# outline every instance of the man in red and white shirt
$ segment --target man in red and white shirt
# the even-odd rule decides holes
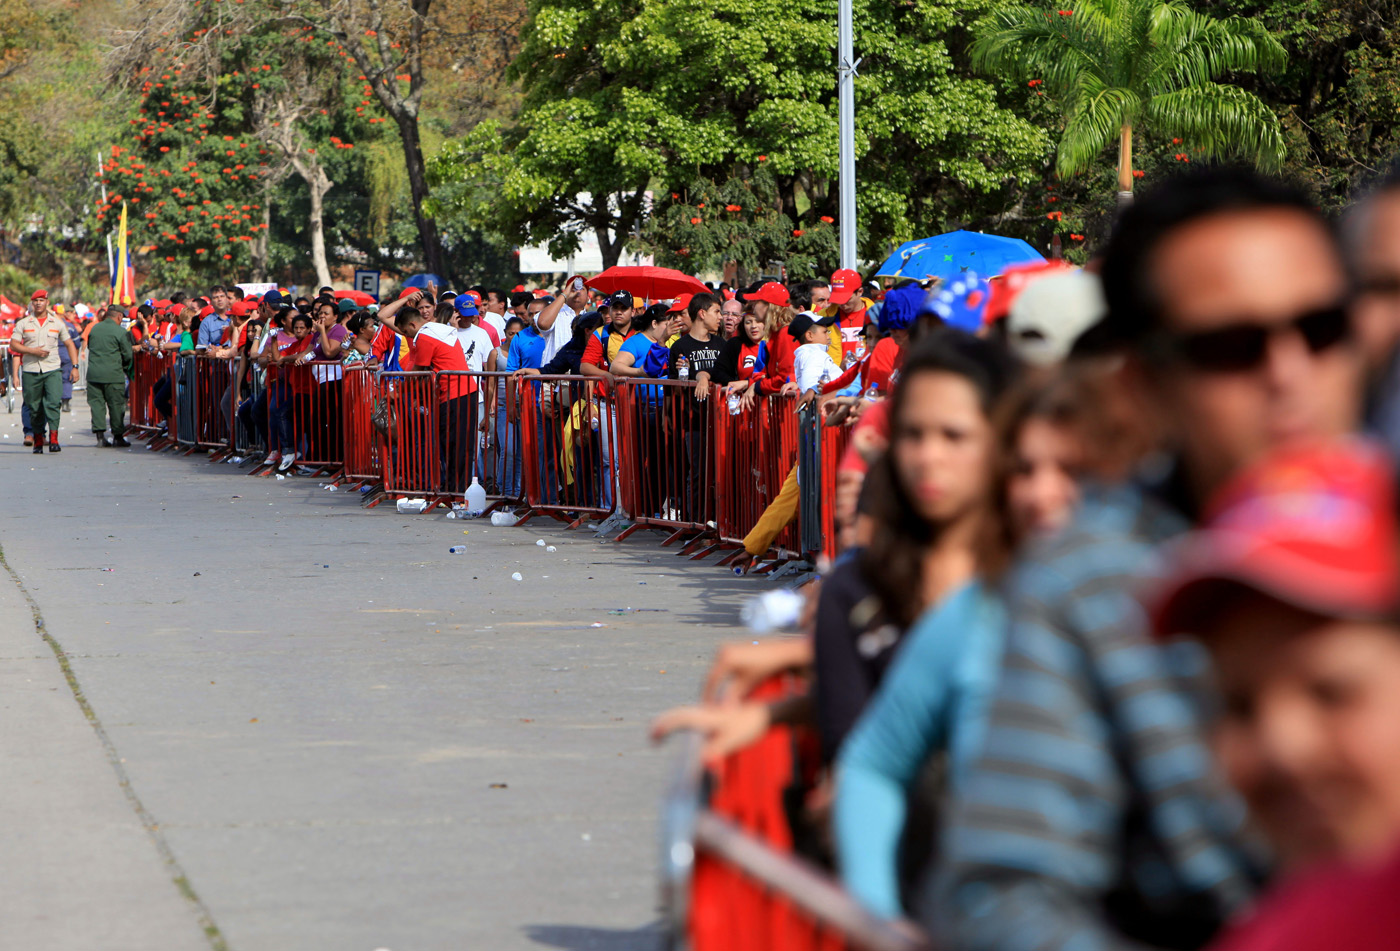
[[[473,434],[477,402],[476,379],[469,375],[470,366],[453,327],[430,319],[431,312],[426,308],[418,309],[412,296],[401,299],[405,302],[402,307],[386,306],[380,313],[381,321],[388,327],[401,333],[409,341],[412,363],[418,370],[434,372],[437,381],[440,450],[444,491],[454,493],[465,493],[466,477],[474,463],[475,441]]]

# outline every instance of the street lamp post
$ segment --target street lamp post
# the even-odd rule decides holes
[[[856,266],[856,189],[854,143],[854,79],[860,61],[853,58],[853,27],[852,0],[838,0],[838,120],[839,142],[839,215],[840,267],[853,270]]]

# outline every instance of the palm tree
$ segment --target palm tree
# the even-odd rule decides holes
[[[1090,169],[1116,135],[1118,142],[1118,181],[1121,201],[1130,201],[1133,184],[1132,142],[1134,130],[1146,126],[1159,135],[1179,138],[1206,158],[1230,157],[1248,160],[1267,171],[1279,168],[1286,152],[1278,118],[1258,96],[1219,80],[1230,72],[1281,71],[1287,55],[1282,47],[1256,19],[1232,17],[1219,20],[1198,12],[1179,0],[1071,0],[1073,10],[1009,5],[988,20],[970,49],[974,66],[987,73],[1040,84],[1062,109],[1064,124],[1057,152],[1057,172],[1066,176]]]

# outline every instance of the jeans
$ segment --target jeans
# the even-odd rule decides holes
[[[503,398],[499,403],[496,413],[495,426],[493,437],[495,441],[495,478],[499,493],[504,497],[515,499],[520,498],[519,441],[518,427],[508,421]]]
[[[269,423],[268,444],[270,452],[276,450],[285,453],[295,452],[295,436],[292,416],[293,398],[289,382],[283,380],[277,380],[270,384],[267,390],[267,397],[269,412]]]

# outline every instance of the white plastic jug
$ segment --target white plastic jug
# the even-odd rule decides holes
[[[465,495],[467,513],[472,516],[478,516],[484,511],[486,504],[486,491],[479,483],[477,478],[473,477]]]

